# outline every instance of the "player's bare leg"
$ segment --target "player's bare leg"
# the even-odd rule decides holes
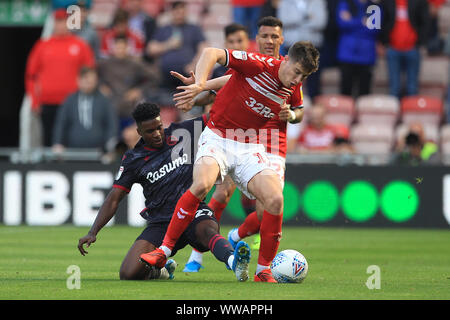
[[[152,251],[156,248],[155,245],[145,240],[138,239],[140,240],[136,240],[129,250],[121,265],[120,269],[119,274],[121,280],[139,280],[162,279],[169,279],[173,278],[169,272],[165,267],[160,269],[146,267],[145,265],[139,262],[139,256],[146,252]]]
[[[232,179],[227,175],[222,183],[217,185],[210,202],[208,206],[212,209],[217,220],[220,222],[221,215],[224,209],[229,202],[236,188],[236,186]],[[219,210],[215,210],[211,206],[215,202],[219,202],[222,206]]]
[[[231,230],[228,235],[228,239],[233,245],[239,241],[249,236],[256,235],[259,237],[260,228],[264,210],[264,206],[262,202],[256,199],[256,210],[248,215],[242,224],[237,228]],[[257,248],[252,245],[252,249],[260,249],[259,248],[260,244],[258,240]]]
[[[270,274],[270,264],[277,252],[281,235],[283,204],[283,197],[281,184],[278,176],[273,170],[263,170],[252,178],[248,184],[248,189],[257,199],[263,203],[264,207],[260,228],[261,242],[255,278],[255,281],[276,282]]]
[[[216,220],[220,223],[221,216],[223,211],[227,205],[231,198],[236,188],[236,186],[230,177],[227,175],[222,183],[217,185],[210,201],[208,205],[214,213]],[[184,272],[197,272],[205,267],[202,266],[203,260],[203,253],[199,252],[194,247],[183,271]]]
[[[193,185],[181,197],[177,203],[171,220],[162,244],[160,247],[152,251],[141,255],[141,261],[149,265],[160,267],[164,266],[168,257],[170,256],[175,244],[190,223],[194,219],[196,211],[200,202],[207,194],[211,189],[219,176],[220,172],[219,166],[217,162],[214,158],[205,156],[198,159],[194,165],[193,174]]]

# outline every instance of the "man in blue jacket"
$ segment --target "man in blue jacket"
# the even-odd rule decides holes
[[[337,7],[337,23],[339,30],[339,36],[337,54],[337,59],[340,65],[341,78],[340,81],[340,94],[357,97],[363,95],[369,94],[371,91],[373,68],[376,61],[376,45],[378,30],[367,26],[368,15],[367,8],[373,4],[372,1],[364,0],[340,0]]]

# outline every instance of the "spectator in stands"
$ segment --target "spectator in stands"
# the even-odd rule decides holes
[[[80,22],[81,28],[79,29],[73,29],[72,32],[87,42],[91,48],[94,52],[96,59],[100,58],[100,39],[98,34],[94,27],[91,24],[89,20],[89,13],[91,6],[91,2],[86,0],[77,0],[77,4],[80,8],[81,24]]]
[[[326,108],[323,106],[318,104],[312,106],[308,112],[308,124],[299,135],[298,142],[298,147],[297,151],[301,153],[330,153],[334,152],[334,141],[336,136],[334,127],[326,123]]]
[[[113,56],[99,62],[98,71],[100,82],[100,89],[113,103],[118,114],[120,123],[119,127],[120,131],[134,121],[131,114],[137,102],[143,99],[152,81],[152,76],[146,72],[141,63],[128,55],[128,45],[129,43],[124,35],[115,36]]]
[[[118,145],[117,143],[115,152],[116,156],[115,159],[121,159],[126,151],[134,148],[137,142],[139,141],[140,137],[137,132],[137,127],[135,122],[131,123],[122,130],[119,140]]]
[[[337,50],[339,34],[339,30],[337,26],[337,16],[336,18],[337,7],[339,0],[327,0],[327,24],[324,31],[324,39],[321,53],[320,58],[320,68],[322,69],[330,67],[335,67],[338,65],[337,58]]]
[[[84,66],[94,66],[95,62],[94,53],[87,43],[83,40],[69,31],[66,24],[67,12],[63,9],[58,9],[53,14],[55,20],[52,34],[50,38],[38,40],[32,49],[28,58],[26,69],[25,80],[26,93],[31,97],[33,111],[40,114],[43,132],[43,142],[44,146],[52,146],[53,127],[56,115],[59,106],[67,97],[70,94],[77,90],[77,79],[80,69]]]
[[[324,32],[328,18],[325,0],[280,0],[278,12],[278,17],[283,23],[284,40],[282,55],[286,54],[290,46],[299,41],[310,41],[321,53],[323,48]],[[306,81],[306,85],[309,97],[313,98],[320,94],[320,67],[318,71],[310,75]]]
[[[254,40],[258,31],[257,23],[261,16],[261,11],[264,4],[266,0],[231,0],[233,19],[234,22],[246,26],[249,31],[250,39]]]
[[[418,133],[410,131],[405,138],[404,145],[405,145],[404,149],[394,155],[392,162],[393,164],[406,165],[416,166],[421,165],[435,165],[440,163],[439,155],[437,149],[432,152],[427,152],[425,149],[426,147],[422,139]]]
[[[400,98],[402,94],[401,78],[404,73],[406,74],[406,95],[414,95],[418,94],[418,88],[420,64],[421,58],[419,47],[426,44],[430,20],[429,9],[427,0],[382,0],[383,10],[381,28],[381,41],[387,49],[386,54],[389,82],[389,93]]]
[[[156,24],[156,20],[145,12],[143,9],[143,0],[127,0],[125,8],[129,14],[128,26],[131,31],[140,37],[144,44],[144,47],[147,47],[155,32],[157,27]],[[153,62],[151,58],[144,49],[144,59],[149,62]]]
[[[450,65],[449,63],[448,71],[448,75],[447,94],[447,99],[446,114],[447,120],[446,118],[447,123],[450,123]],[[448,32],[444,50],[444,52],[450,59],[450,32]]]
[[[409,124],[407,134],[404,136],[400,136],[397,142],[396,151],[401,153],[405,149],[407,140],[406,138],[408,134],[412,133],[418,136],[420,141],[421,147],[421,156],[425,161],[438,151],[438,145],[432,141],[426,139],[424,127],[422,123],[418,122],[413,122]]]
[[[367,7],[373,3],[367,0],[340,0],[337,9],[337,23],[339,30],[339,39],[338,44],[337,59],[340,64],[340,93],[344,95],[352,96],[356,98],[362,95],[368,95],[371,91],[373,67],[376,61],[376,43],[378,30],[375,28],[372,29],[367,27]]]
[[[171,92],[175,91],[175,88],[180,84],[179,80],[170,75],[171,70],[186,75],[195,70],[195,65],[203,49],[206,45],[205,38],[202,30],[199,26],[188,23],[186,17],[186,3],[179,1],[174,1],[171,6],[171,24],[157,29],[153,38],[147,47],[149,55],[154,58],[159,58],[159,63],[162,80],[162,86]]]
[[[428,0],[430,12],[430,22],[428,35],[427,44],[426,43],[428,55],[437,55],[441,54],[445,44],[439,32],[439,10],[445,2],[445,0]]]
[[[122,131],[122,141],[124,142],[128,149],[133,149],[136,144],[139,141],[140,137],[137,131],[137,127],[136,123],[133,123],[128,126]]]
[[[56,117],[53,140],[53,152],[58,153],[63,152],[65,148],[95,148],[100,149],[107,153],[113,152],[117,141],[117,124],[118,120],[114,109],[110,102],[98,89],[98,78],[96,70],[93,68],[85,67],[81,69],[78,79],[79,90],[68,97],[59,109]]]
[[[351,154],[355,153],[355,151],[351,143],[350,138],[350,134],[348,126],[342,125],[337,124],[333,126],[333,130],[335,135],[333,143],[334,151],[334,153],[339,154]]]
[[[144,49],[144,42],[139,36],[129,29],[128,24],[129,19],[129,15],[127,11],[123,9],[118,9],[115,14],[113,20],[111,28],[105,32],[102,38],[101,49],[101,56],[104,58],[108,57],[113,54],[114,50],[115,39],[118,35],[126,38],[128,43],[128,55],[132,57],[138,58],[142,57]]]
[[[278,15],[278,11],[280,0],[266,0],[264,4],[261,9],[260,19],[261,18],[269,16],[277,17]]]

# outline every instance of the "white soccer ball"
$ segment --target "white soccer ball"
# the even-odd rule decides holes
[[[282,283],[297,283],[302,282],[305,278],[307,274],[308,270],[308,264],[306,258],[299,252],[295,250],[288,249],[280,252],[276,255],[271,264],[271,271],[273,276],[277,282]]]

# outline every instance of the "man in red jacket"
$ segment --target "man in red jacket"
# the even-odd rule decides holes
[[[68,29],[66,24],[67,14],[63,8],[53,13],[55,19],[53,33],[51,37],[47,39],[41,39],[34,45],[28,58],[26,69],[25,80],[26,93],[31,97],[33,111],[40,114],[42,123],[44,146],[51,146],[53,127],[58,107],[64,100],[69,95],[77,90],[77,77],[81,68],[85,66],[93,67],[95,63],[94,53],[87,43],[80,38],[72,34]]]

